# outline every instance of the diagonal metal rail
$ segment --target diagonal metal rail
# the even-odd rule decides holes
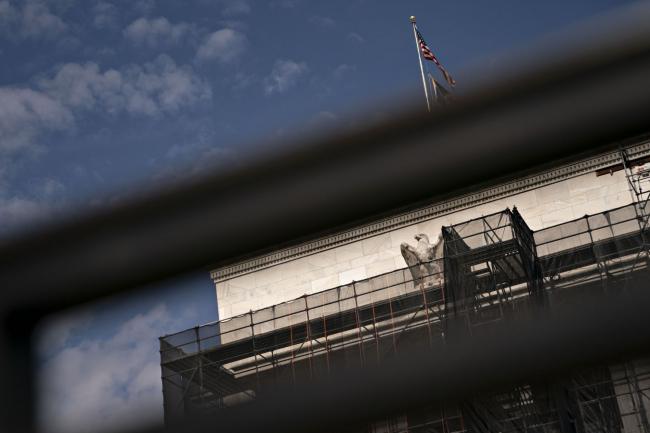
[[[0,425],[3,431],[27,431],[33,427],[33,396],[30,340],[32,325],[44,314],[98,298],[127,291],[139,285],[297,240],[429,200],[525,172],[555,160],[572,158],[601,146],[647,131],[650,114],[650,30],[646,25],[575,50],[560,59],[542,59],[540,66],[517,78],[491,83],[459,99],[454,105],[431,116],[409,109],[384,123],[281,148],[276,154],[255,160],[242,168],[208,177],[102,211],[70,218],[67,222],[0,244],[0,385]],[[455,380],[458,388],[469,392],[469,382],[457,373],[467,360],[442,358],[439,371],[447,371],[447,390]],[[284,403],[295,404],[301,415],[295,424],[306,430],[318,416],[309,399],[294,399],[290,393]],[[267,418],[267,431],[280,424],[285,412],[274,405],[250,407]],[[320,411],[346,414],[339,399],[323,390]],[[636,347],[618,340],[602,349],[609,354]],[[223,418],[232,431],[254,431],[232,417]],[[351,395],[362,395],[361,382],[338,383]],[[595,351],[571,351],[573,362],[588,361]],[[372,407],[390,410],[377,394],[367,396]],[[534,371],[540,360],[520,355],[522,364]],[[593,332],[601,331],[596,316],[583,318]],[[481,357],[498,356],[490,348],[481,346],[474,355]],[[586,331],[581,337],[596,345],[595,334]],[[399,384],[392,380],[385,392],[399,392]],[[646,338],[649,328],[644,322],[637,336]],[[342,415],[337,423],[363,421]],[[561,365],[554,359],[544,359],[551,365]]]

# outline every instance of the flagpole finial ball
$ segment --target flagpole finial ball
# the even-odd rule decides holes
[[[415,23],[416,21],[416,17],[414,16],[410,16],[410,18],[409,18],[412,23]]]

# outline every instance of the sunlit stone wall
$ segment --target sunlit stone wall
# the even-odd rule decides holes
[[[536,230],[557,224],[589,214],[596,213],[628,204],[633,200],[624,172],[620,171],[598,177],[594,171],[538,188],[454,212],[373,236],[234,277],[223,281],[216,281],[219,318],[223,319],[320,291],[406,267],[400,252],[400,245],[403,241],[415,245],[414,234],[427,233],[433,240],[443,225],[450,225],[516,206],[530,227]]]

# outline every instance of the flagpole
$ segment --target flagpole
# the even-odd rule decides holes
[[[418,55],[419,64],[421,72],[421,76],[427,104],[427,108],[430,113],[430,101],[424,73],[423,66],[418,39],[417,37],[416,20],[415,16],[410,16],[410,22],[412,23],[414,36],[416,45],[416,48]]]

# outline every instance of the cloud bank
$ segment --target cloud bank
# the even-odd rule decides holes
[[[302,62],[298,62],[291,60],[277,60],[274,65],[270,74],[265,80],[265,84],[264,89],[266,94],[270,95],[278,93],[284,93],[296,84],[299,80],[308,70],[306,63]]]
[[[198,76],[190,66],[178,66],[169,56],[161,55],[153,61],[142,65],[132,64],[120,69],[102,69],[95,63],[68,63],[60,66],[52,76],[42,78],[36,82],[36,88],[0,87],[0,138],[0,153],[6,155],[33,145],[37,137],[44,132],[67,129],[74,126],[76,117],[85,112],[95,112],[116,115],[125,113],[131,115],[156,116],[172,113],[211,98],[212,94],[210,85]]]
[[[178,43],[187,35],[195,30],[193,25],[185,23],[171,24],[165,17],[149,18],[142,17],[132,22],[123,32],[124,36],[133,42],[137,45],[145,45],[151,47],[156,47],[162,44],[167,44]]]
[[[31,144],[36,136],[43,130],[52,130],[65,129],[73,123],[74,117],[70,109],[55,98],[43,92],[30,89],[9,87],[0,87],[0,140],[0,154],[10,154],[20,150]]]
[[[107,336],[74,341],[71,336],[89,325],[91,318],[86,315],[49,327],[41,340],[39,351],[47,353],[47,359],[40,368],[39,410],[41,430],[47,433],[71,433],[85,431],[106,431],[162,421],[162,396],[158,350],[158,336],[177,329],[181,324],[180,318],[173,318],[166,306],[161,304],[144,313],[135,315],[123,323]]]
[[[205,37],[202,43],[197,50],[196,56],[199,61],[203,61],[216,60],[222,63],[227,63],[231,62],[243,53],[245,47],[247,42],[245,35],[237,30],[226,28],[214,32]]]
[[[48,3],[32,0],[25,1],[21,6],[15,6],[8,0],[2,0],[0,3],[0,31],[12,38],[29,38],[33,39],[42,38],[52,38],[57,36],[66,31],[67,26],[61,18],[51,13],[47,4]]]
[[[53,73],[34,81],[31,88],[11,86],[0,87],[0,183],[0,218],[3,222],[0,234],[49,217],[65,204],[61,197],[30,195],[25,195],[25,191],[8,193],[8,182],[20,158],[39,154],[48,149],[43,143],[54,141],[56,137],[51,134],[73,130],[80,125],[79,119],[89,114],[113,117],[124,115],[130,116],[159,117],[176,113],[212,98],[211,86],[196,74],[191,66],[178,65],[167,55],[161,55],[153,61],[141,65],[131,64],[119,69],[102,69],[95,62],[62,64]]]
[[[114,114],[123,112],[139,115],[156,115],[177,111],[182,107],[194,105],[202,100],[211,98],[211,90],[209,85],[197,76],[189,66],[177,66],[171,58],[161,54],[155,61],[141,65],[130,65],[120,70],[109,69],[102,72],[97,64],[91,62],[83,64],[71,63],[62,66],[52,78],[39,80],[39,87],[67,107],[79,110],[89,110],[98,109]]]

